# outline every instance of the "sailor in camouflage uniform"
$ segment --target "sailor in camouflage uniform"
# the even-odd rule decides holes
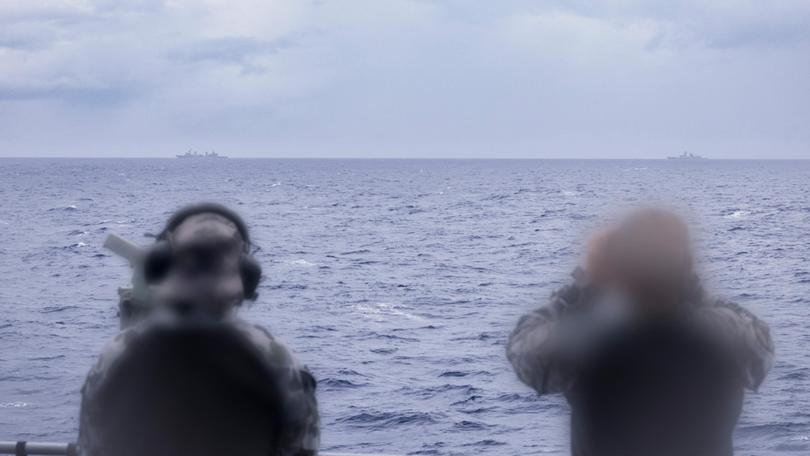
[[[240,319],[235,314],[244,299],[255,299],[261,271],[250,253],[251,245],[247,229],[241,219],[227,208],[214,204],[201,204],[181,210],[170,219],[154,247],[144,255],[141,271],[149,288],[149,310],[141,320],[129,326],[109,343],[90,372],[82,389],[79,444],[81,453],[86,456],[109,455],[111,451],[104,446],[110,413],[108,400],[102,400],[116,377],[110,372],[122,372],[128,363],[127,354],[132,347],[146,344],[154,333],[167,332],[166,328],[202,327],[222,336],[223,332],[246,349],[234,354],[234,359],[249,351],[248,358],[257,359],[262,372],[273,372],[266,388],[279,390],[279,410],[283,410],[281,433],[274,439],[274,455],[287,456],[317,455],[319,444],[319,418],[315,394],[316,382],[307,369],[299,363],[288,349],[265,329]],[[238,378],[237,382],[255,383],[255,379]],[[227,423],[228,417],[222,416],[223,423]],[[214,349],[214,358],[220,354]],[[241,448],[235,444],[232,449]]]
[[[693,273],[687,228],[674,214],[656,209],[639,209],[613,229],[593,238],[585,269],[576,269],[571,283],[554,293],[549,304],[522,317],[508,340],[507,356],[520,380],[542,395],[562,392],[571,406],[571,443],[574,456],[727,456],[733,453],[732,432],[742,408],[744,390],[757,391],[773,363],[774,348],[767,326],[749,311],[734,303],[707,295]]]

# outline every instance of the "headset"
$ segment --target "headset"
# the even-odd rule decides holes
[[[146,254],[143,264],[144,277],[147,283],[152,284],[162,281],[167,275],[173,265],[173,248],[169,240],[170,233],[177,228],[180,224],[193,215],[208,213],[219,215],[234,223],[243,241],[243,250],[240,256],[239,267],[242,280],[245,299],[255,301],[258,296],[257,290],[263,270],[251,253],[252,246],[247,227],[242,218],[234,211],[218,203],[201,203],[188,206],[179,210],[172,215],[156,239],[155,243]]]

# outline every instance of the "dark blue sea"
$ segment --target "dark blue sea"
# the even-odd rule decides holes
[[[258,255],[266,270],[259,301],[242,311],[245,318],[264,324],[289,344],[317,376],[325,451],[437,455],[567,454],[567,406],[560,397],[538,397],[516,380],[504,356],[505,339],[521,313],[542,304],[580,259],[582,237],[614,209],[642,201],[667,203],[684,211],[693,222],[701,268],[710,288],[754,310],[771,325],[778,351],[777,363],[759,394],[749,395],[736,440],[739,455],[810,455],[810,161],[503,161],[67,159],[1,159],[0,172],[0,439],[68,440],[76,437],[80,384],[103,344],[118,331],[116,288],[128,282],[128,266],[100,246],[110,232],[147,244],[144,233],[155,233],[172,210],[191,201],[214,200],[233,206],[247,218],[260,248]]]

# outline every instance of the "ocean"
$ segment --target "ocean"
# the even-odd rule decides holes
[[[322,450],[341,452],[440,455],[567,454],[567,405],[560,396],[538,397],[516,379],[504,355],[506,338],[521,314],[544,303],[581,258],[581,239],[615,209],[643,202],[667,203],[684,211],[692,221],[700,268],[709,289],[745,305],[769,323],[777,346],[777,363],[759,393],[748,395],[735,440],[739,455],[810,455],[810,161],[338,160],[0,159],[0,431],[0,440],[73,440],[76,436],[80,386],[100,349],[118,330],[116,289],[129,281],[126,263],[101,247],[110,232],[146,244],[173,210],[192,201],[219,201],[243,213],[253,231],[265,273],[258,301],[242,310],[243,317],[267,326],[291,347],[316,376],[322,419]]]

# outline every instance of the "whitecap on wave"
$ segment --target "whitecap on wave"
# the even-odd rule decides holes
[[[426,321],[423,317],[398,309],[393,305],[389,303],[378,303],[374,304],[357,304],[352,307],[354,311],[365,317],[378,321],[384,321],[386,316],[396,316],[406,318],[415,321]]]
[[[0,403],[0,408],[23,408],[28,406],[29,404],[25,402],[16,401],[18,402],[14,402]]]
[[[304,259],[296,259],[288,262],[288,264],[295,265],[293,266],[309,267],[313,267],[317,265]]]
[[[750,211],[740,210],[734,210],[724,215],[725,218],[736,219],[742,218],[745,217],[750,214]]]
[[[79,208],[75,205],[67,205],[69,206],[61,207],[56,207],[48,209],[49,212],[60,211],[66,211],[70,212],[79,210],[77,209]]]

